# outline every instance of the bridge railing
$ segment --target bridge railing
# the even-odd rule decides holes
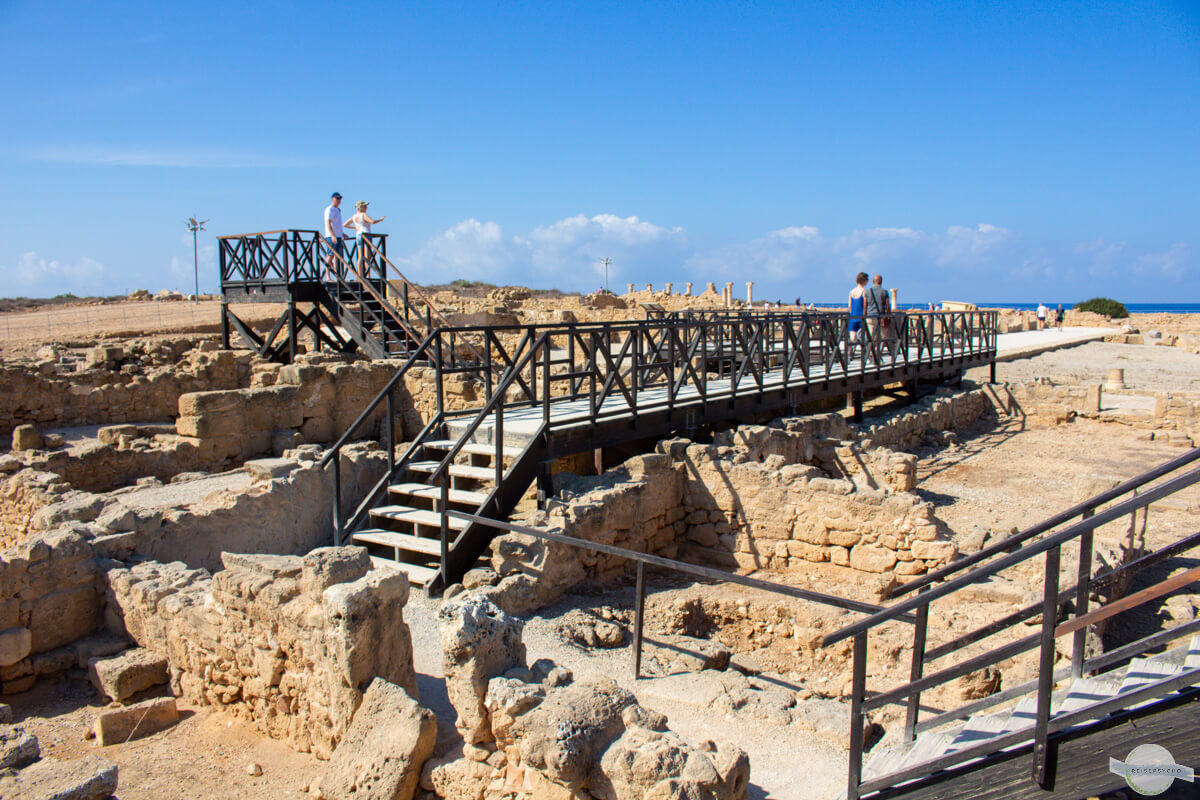
[[[563,400],[587,401],[583,417],[592,425],[613,416],[627,416],[752,392],[791,388],[805,384],[900,371],[904,368],[932,364],[972,366],[994,360],[997,332],[997,311],[956,311],[915,314],[899,313],[873,318],[852,318],[848,313],[824,312],[741,313],[621,322],[467,327],[438,331],[445,340],[437,365],[440,374],[462,374],[482,381],[486,404],[508,370],[516,370],[502,402],[509,408],[540,406],[547,421],[555,425],[550,405]],[[468,335],[481,345],[467,358],[458,342]],[[566,424],[580,424],[581,413],[575,413]]]
[[[1200,533],[1193,533],[1127,564],[1097,575],[1093,574],[1093,541],[1096,528],[1129,516],[1131,536],[1140,510],[1144,515],[1151,504],[1200,483],[1200,448],[1196,448],[1037,524],[892,591],[892,596],[908,596],[823,638],[824,646],[853,639],[849,771],[846,797],[851,800],[1009,748],[1033,742],[1032,778],[1043,788],[1050,787],[1052,734],[1200,682],[1200,671],[1191,670],[1099,704],[1051,719],[1051,703],[1055,682],[1113,665],[1200,629],[1200,619],[1150,635],[1108,653],[1087,658],[1086,638],[1089,628],[1200,579],[1200,567],[1194,566],[1148,589],[1093,607],[1093,594],[1119,595],[1135,574],[1200,545]],[[863,736],[867,712],[893,703],[907,707],[904,741],[911,741],[921,732],[969,717],[977,712],[1035,692],[1037,706],[1032,724],[892,774],[862,781]],[[1043,596],[1039,601],[929,648],[931,604],[944,599],[949,606],[963,602],[959,591],[1039,557],[1044,561]],[[1038,650],[1037,678],[923,720],[919,718],[921,695],[958,678],[1034,650]],[[870,693],[866,683],[870,635],[882,626],[901,619],[915,612],[909,683]],[[928,673],[929,665],[993,636],[1014,629],[1025,631],[1028,621],[1039,617],[1032,632]],[[1060,589],[1060,559],[1064,545],[1077,546],[1076,584]],[[1072,636],[1070,664],[1055,669],[1057,638]]]

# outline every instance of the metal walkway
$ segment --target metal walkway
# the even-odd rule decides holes
[[[321,462],[332,466],[340,495],[337,453],[369,423],[382,416],[384,445],[394,441],[395,392],[414,365],[432,365],[435,371],[436,414],[401,454],[390,446],[388,471],[355,511],[333,510],[338,542],[350,539],[407,572],[413,582],[436,590],[456,581],[477,562],[496,530],[449,515],[452,510],[503,521],[535,480],[543,497],[551,493],[550,464],[559,457],[680,433],[687,434],[724,421],[793,412],[819,399],[852,396],[859,415],[864,390],[955,378],[968,368],[995,363],[996,312],[951,312],[892,315],[887,326],[872,320],[856,333],[847,314],[705,312],[612,323],[435,329],[411,351],[406,362]],[[450,409],[442,388],[449,377],[476,381],[483,399],[478,408]]]

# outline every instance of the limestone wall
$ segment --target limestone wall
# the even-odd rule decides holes
[[[137,643],[168,658],[174,691],[189,702],[220,707],[224,711],[249,720],[266,735],[284,740],[297,749],[328,759],[347,728],[369,682],[377,676],[404,688],[414,698],[418,697],[409,630],[402,613],[409,594],[406,576],[394,570],[373,570],[362,548],[321,548],[302,557],[223,554],[224,569],[213,574],[179,564],[150,562],[110,570],[106,575],[111,625],[122,626]]]
[[[219,568],[222,552],[303,553],[331,542],[332,481],[328,470],[318,470],[314,458],[320,453],[300,450],[294,458],[252,462],[236,473],[179,485],[135,487],[131,492],[100,494],[66,491],[35,514],[28,537],[0,553],[0,694],[26,690],[41,675],[56,673],[85,664],[78,641],[98,632],[105,608],[102,572],[123,560],[139,557],[183,562],[179,569]],[[368,442],[348,446],[342,452],[343,509],[355,506],[387,468],[384,453]],[[207,493],[202,490],[208,481],[232,482]]]
[[[764,463],[748,459],[745,452],[734,448],[691,445],[675,448],[686,471],[687,481],[683,499],[688,546],[684,553],[685,560],[708,560],[743,572],[759,569],[785,570],[802,567],[807,562],[830,562],[864,572],[915,575],[947,562],[957,553],[953,543],[942,539],[934,522],[931,506],[910,493],[860,487],[850,480],[830,478],[817,466],[784,464],[783,456],[771,456]]]
[[[251,388],[188,394],[179,398],[176,428],[183,445],[194,446],[203,458],[213,462],[245,459],[272,452],[281,437],[287,441],[330,442],[344,433],[402,365],[396,360],[346,362],[345,358],[334,356],[311,356],[298,363],[284,366],[266,365],[256,369]],[[428,367],[411,369],[395,392],[396,440],[417,434],[437,410],[434,371]],[[450,411],[478,405],[476,383],[449,375],[443,383],[445,408]],[[381,406],[357,431],[358,439],[378,437],[385,408]]]
[[[96,566],[92,544],[79,532],[65,528],[31,538],[0,554],[0,693],[7,694],[24,691],[33,685],[39,675],[57,672],[77,664],[76,656],[65,646],[93,632],[99,618],[96,583]]]
[[[176,415],[180,396],[193,391],[239,387],[239,374],[248,371],[249,354],[237,355],[232,351],[191,350],[177,363],[122,369],[120,361],[81,362],[79,366],[47,360],[33,367],[10,365],[0,367],[0,384],[6,388],[0,395],[0,436],[6,436],[20,424],[61,427],[171,419]],[[190,347],[192,340],[181,340]]]

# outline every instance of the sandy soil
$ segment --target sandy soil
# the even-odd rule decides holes
[[[41,682],[30,691],[5,700],[11,703],[16,719],[39,738],[42,755],[67,760],[90,751],[118,764],[118,800],[212,800],[216,798],[242,798],[246,800],[281,800],[310,797],[305,791],[324,763],[309,755],[293,751],[283,743],[261,736],[249,724],[208,708],[193,708],[180,704],[182,720],[174,727],[145,738],[104,748],[84,737],[104,703],[80,672],[77,676]],[[250,764],[259,764],[263,774],[253,778],[246,770]]]
[[[1091,343],[1049,352],[1030,358],[997,364],[997,379],[1001,381],[1025,381],[1045,376],[1064,382],[1102,383],[1107,380],[1110,369],[1121,368],[1125,370],[1125,383],[1130,389],[1149,390],[1200,390],[1200,356],[1175,347],[1115,344],[1100,342]],[[984,379],[985,370],[973,370],[969,376]]]
[[[184,301],[133,301],[99,305],[54,306],[32,311],[0,313],[0,358],[8,359],[31,356],[41,345],[59,343],[71,346],[86,346],[102,339],[127,338],[186,333],[216,333],[220,331],[220,301],[204,301],[196,303]],[[255,326],[270,324],[283,312],[282,304],[238,304],[235,310],[240,318]]]

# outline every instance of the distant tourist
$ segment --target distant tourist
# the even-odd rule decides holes
[[[1056,309],[1055,318],[1056,328],[1061,332],[1065,316],[1065,312],[1062,304],[1059,304]]]
[[[878,345],[885,348],[890,355],[894,356],[892,341],[894,337],[893,324],[889,294],[882,284],[882,276],[878,274],[874,276],[872,284],[864,292],[864,308],[868,325],[870,345],[873,353]]]
[[[340,205],[342,197],[337,191],[331,194],[330,205],[324,210],[324,238],[330,249],[344,259],[344,233]],[[325,261],[327,269],[333,267],[333,257],[332,252],[326,255]]]
[[[1046,325],[1046,319],[1048,308],[1042,303],[1040,301],[1037,309],[1038,329],[1039,330],[1045,329]]]
[[[849,319],[848,328],[851,346],[849,356],[853,357],[854,345],[862,340],[863,336],[862,332],[865,303],[864,297],[869,277],[865,272],[859,272],[856,277],[856,285],[849,291]]]

